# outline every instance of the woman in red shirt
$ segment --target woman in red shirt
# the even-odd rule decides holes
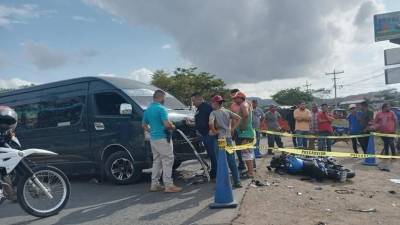
[[[397,122],[398,124],[397,118],[394,112],[390,109],[390,105],[388,103],[384,103],[382,106],[382,111],[377,113],[374,120],[374,126],[376,131],[381,133],[388,134],[392,134],[396,133],[397,127]],[[394,142],[394,138],[392,137],[381,137],[384,143],[384,153],[385,155],[389,155],[389,147],[393,155],[396,154]]]
[[[332,135],[333,131],[332,124],[332,122],[334,118],[328,111],[328,105],[325,103],[321,105],[321,109],[322,111],[317,114],[318,130],[319,135],[322,136],[327,136]],[[331,151],[331,147],[332,143],[331,144],[331,139],[325,138],[319,138],[318,143],[318,150],[321,151]]]

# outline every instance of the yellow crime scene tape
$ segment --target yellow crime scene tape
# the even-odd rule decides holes
[[[295,134],[284,132],[279,132],[264,130],[260,130],[260,132],[268,134],[277,135],[285,137],[291,137],[308,138],[312,138],[337,139],[346,139],[357,138],[373,136],[386,137],[393,137],[395,138],[400,137],[400,134],[386,134],[374,132],[372,132],[368,134],[353,135],[333,136],[325,136],[311,135],[307,135]]]
[[[256,148],[255,143],[256,143],[256,139],[254,139],[252,143],[244,144],[235,146],[231,146],[227,144],[227,142],[225,138],[221,138],[223,139],[218,139],[218,146],[220,149],[224,149],[227,152],[231,154],[235,151],[243,150],[247,149],[251,149]]]
[[[370,134],[352,135],[334,136],[325,136],[311,135],[307,135],[295,134],[284,132],[277,132],[273,131],[261,130],[260,132],[268,134],[277,135],[286,137],[290,137],[307,138],[312,138],[319,139],[317,138],[334,139],[348,139],[355,138],[368,137],[372,135]]]
[[[386,134],[374,132],[373,132],[370,134],[374,136],[385,137],[391,137],[396,138],[400,137],[400,134]]]
[[[325,151],[305,150],[301,149],[285,148],[271,148],[275,151],[277,151],[284,152],[294,154],[308,156],[329,157],[343,157],[364,158],[378,158],[389,159],[394,158],[399,160],[400,156],[381,155],[369,154],[348,153],[344,152],[329,152]]]
[[[332,157],[339,157],[362,158],[371,158],[394,159],[400,159],[400,156],[379,155],[373,154],[348,153],[344,152],[335,152],[319,151],[298,149],[288,148],[272,148],[272,150],[294,154],[309,156]],[[396,138],[400,136],[399,134],[384,134],[375,132],[371,132],[370,134],[355,135],[333,136],[302,135],[287,133],[277,132],[273,131],[261,130],[262,133],[277,135],[287,137],[317,138],[340,139],[347,139],[365,137],[373,136],[386,137],[392,137]],[[228,145],[226,139],[218,139],[218,145],[220,149],[223,149],[231,155],[234,151],[237,151],[256,148],[256,139],[251,143],[234,146]],[[260,149],[268,149],[268,146],[260,146]]]

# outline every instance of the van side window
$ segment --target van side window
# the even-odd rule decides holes
[[[95,94],[95,98],[97,113],[99,115],[105,115],[109,116],[110,115],[114,116],[116,115],[120,115],[119,108],[120,110],[120,105],[123,103],[127,103],[123,97],[116,93],[112,92],[108,92],[104,93],[101,93]]]
[[[52,100],[43,101],[36,103],[29,104],[16,106],[15,109],[17,111],[19,118],[19,127],[27,129],[44,128],[57,127],[68,126],[77,124],[80,120],[82,115],[83,108],[85,101],[85,96],[75,96],[77,97],[60,98],[56,98]]]
[[[83,96],[75,96],[77,97],[61,98],[57,98],[53,100],[42,102],[40,103],[41,109],[38,115],[38,122],[39,127],[43,128],[50,127],[55,127],[68,126],[76,124],[80,121],[84,103],[86,98]]]
[[[15,107],[15,109],[18,115],[18,127],[22,127],[26,129],[31,129],[38,128],[38,114],[40,111],[39,105],[38,103],[34,103],[32,104],[22,105]]]

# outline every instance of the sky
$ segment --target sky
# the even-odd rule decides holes
[[[330,76],[324,74],[335,70],[345,72],[338,75],[339,96],[354,94],[391,88],[400,88],[400,84],[384,85],[384,68],[383,53],[384,49],[398,47],[386,41],[375,43],[373,29],[373,14],[400,11],[400,1],[396,0],[279,0],[238,0],[233,2],[229,0],[201,0],[172,0],[168,1],[156,0],[44,0],[38,1],[0,0],[0,88],[11,88],[31,83],[38,84],[82,76],[118,76],[149,82],[153,71],[161,69],[171,72],[177,67],[197,66],[199,70],[209,72],[224,80],[232,88],[239,88],[250,96],[268,98],[277,91],[284,88],[299,87],[305,88],[306,82],[312,85],[311,89],[331,89],[333,84]],[[320,97],[332,97],[331,94]]]

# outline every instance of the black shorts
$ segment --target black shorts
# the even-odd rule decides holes
[[[240,138],[238,137],[236,142],[235,143],[239,145],[242,144],[242,143],[247,141],[247,143],[252,143],[254,140],[254,138]]]

